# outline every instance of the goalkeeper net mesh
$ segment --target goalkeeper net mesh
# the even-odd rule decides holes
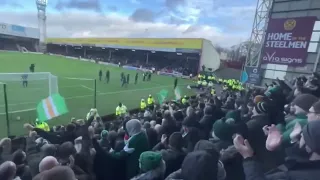
[[[7,85],[7,96],[8,100],[9,112],[15,112],[31,110],[35,108],[37,103],[38,103],[43,99],[53,94],[58,93],[58,80],[57,76],[55,76],[48,72],[40,72],[38,73],[0,73],[0,82]],[[0,105],[0,114],[5,112],[4,108],[5,104],[4,99],[4,92],[2,86],[0,89]],[[27,83],[26,86],[23,86],[23,82],[24,78],[22,77],[26,77],[25,79]]]

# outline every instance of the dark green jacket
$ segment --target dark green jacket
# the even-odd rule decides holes
[[[282,145],[286,147],[289,145],[290,145],[291,139],[290,140],[290,135],[293,130],[295,125],[297,122],[303,127],[307,124],[308,120],[307,121],[307,116],[303,114],[299,114],[301,115],[296,115],[296,118],[293,120],[285,124],[287,125],[279,124],[278,123],[277,128],[281,131],[282,135]]]
[[[126,164],[126,179],[130,179],[139,174],[139,158],[141,153],[149,150],[148,140],[147,136],[145,132],[142,132],[138,134],[129,139],[129,143],[128,148],[134,148],[134,150],[132,153],[128,153],[122,150],[122,151],[118,153],[114,153],[113,156],[119,158],[125,158]]]

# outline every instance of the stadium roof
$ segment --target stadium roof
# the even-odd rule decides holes
[[[38,28],[26,27],[18,25],[3,23],[0,22],[0,35],[14,36],[19,37],[28,38],[39,39],[39,36],[40,32]]]
[[[191,52],[198,52],[202,49],[203,39],[199,38],[180,38],[182,39],[176,38],[48,38],[46,43],[59,44],[77,45],[86,46],[92,46],[110,48],[136,49],[146,50],[171,51],[175,52],[178,49],[187,50]]]

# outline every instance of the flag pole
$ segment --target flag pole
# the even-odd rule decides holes
[[[96,102],[97,90],[97,82],[95,78],[94,80],[94,108],[96,108],[97,100]]]
[[[4,83],[3,86],[4,97],[5,109],[6,118],[7,128],[7,137],[10,137],[10,126],[9,117],[8,106],[7,91],[7,84]]]

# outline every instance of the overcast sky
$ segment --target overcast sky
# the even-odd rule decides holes
[[[181,37],[200,38],[205,38],[212,41],[212,43],[227,47],[249,39],[255,11],[256,0],[48,0],[47,13],[47,27],[48,37],[158,37],[177,38]],[[24,26],[37,27],[37,12],[35,0],[0,0],[0,22],[20,25]]]

